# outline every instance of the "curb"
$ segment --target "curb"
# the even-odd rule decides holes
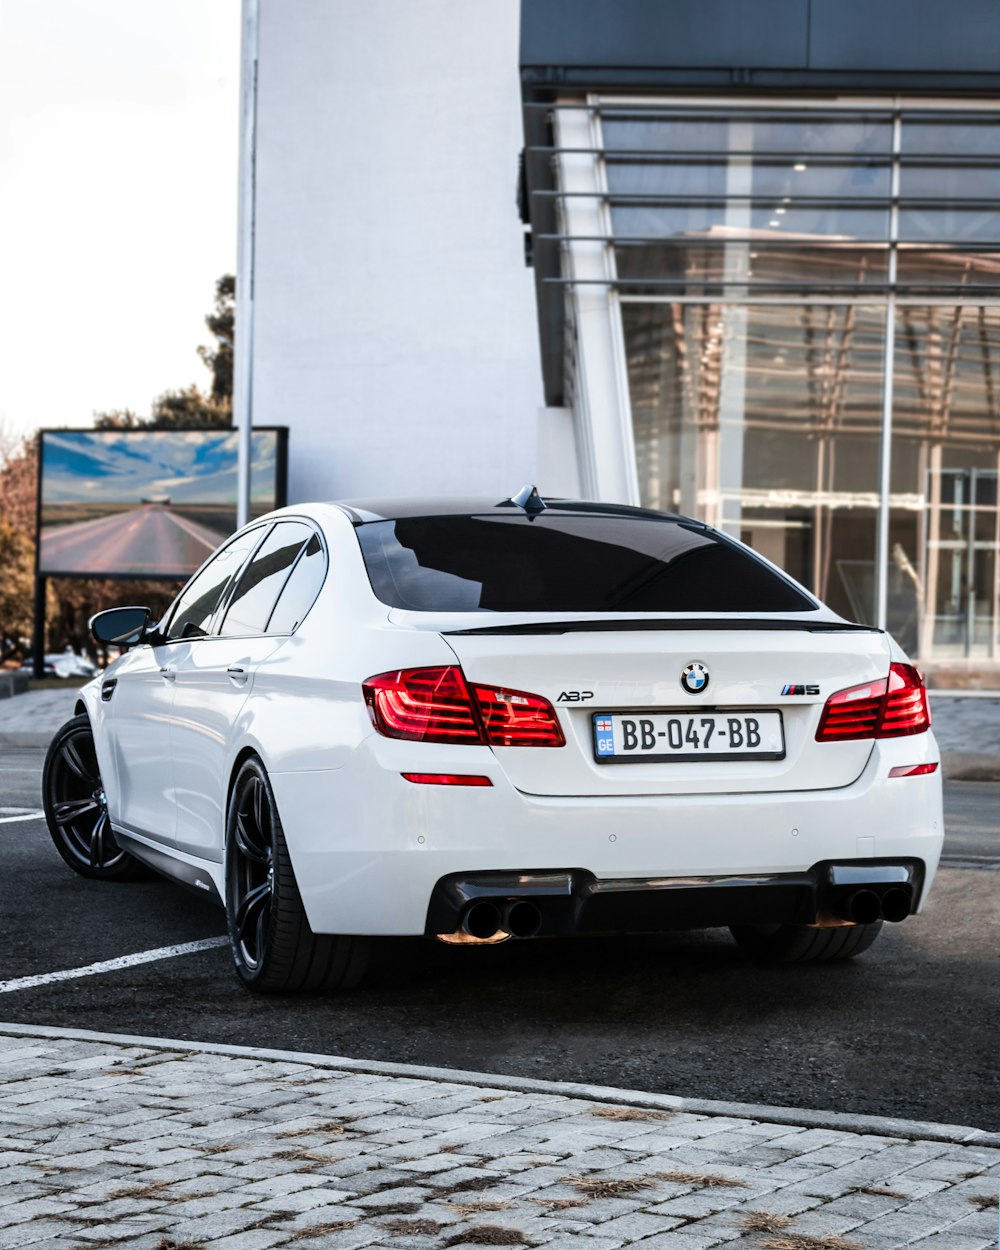
[[[570,1082],[560,1082],[401,1063],[361,1060],[303,1052],[159,1038],[76,1029],[0,1023],[0,1036],[79,1041],[231,1056],[267,1062],[297,1063],[333,1070],[576,1098],[598,1102],[773,1123],[914,1140],[925,1140],[1000,1148],[1000,1133],[970,1127],[865,1115],[691,1098]]]

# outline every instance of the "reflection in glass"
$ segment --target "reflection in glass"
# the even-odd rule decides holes
[[[904,101],[898,116],[899,154],[893,154],[893,102],[839,109],[747,101],[727,107],[663,100],[599,106],[615,279],[620,293],[641,501],[706,519],[747,540],[850,618],[874,620],[880,458],[885,445],[890,471],[886,623],[910,652],[923,658],[1000,657],[1000,516],[997,505],[1000,429],[1000,114],[970,107],[960,112]],[[887,322],[895,317],[892,376],[884,377]],[[897,174],[899,195],[893,232],[892,175]],[[895,286],[889,287],[890,254],[895,256]]]
[[[998,656],[998,551],[1000,547],[1000,516],[997,509],[997,470],[1000,463],[1000,308],[932,305],[900,307],[896,317],[895,420],[891,464],[891,486],[894,502],[892,533],[894,562],[909,571],[918,607],[916,650],[923,656],[951,657]]]
[[[737,535],[752,534],[754,545],[847,615],[871,619],[874,578],[874,513],[877,503],[883,349],[884,311],[871,306],[678,304],[626,304],[623,315],[641,496],[645,505],[696,515]]]

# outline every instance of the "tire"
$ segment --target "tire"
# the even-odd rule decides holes
[[[366,971],[368,940],[355,936],[314,934],[309,926],[295,878],[270,782],[260,761],[252,756],[242,764],[233,786],[227,814],[226,837],[226,911],[231,949],[238,975],[248,988],[261,994],[342,990],[354,987]]]
[[[148,876],[148,870],[116,843],[112,832],[89,717],[84,714],[73,718],[59,729],[48,749],[43,770],[42,787],[43,805],[48,829],[57,850],[68,866],[81,876],[102,880],[133,880]]]
[[[823,962],[849,959],[861,954],[874,943],[882,929],[882,920],[874,923],[827,928],[793,925],[758,926],[754,925],[732,926],[729,931],[743,951],[758,961],[772,963]]]

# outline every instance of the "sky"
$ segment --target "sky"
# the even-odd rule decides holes
[[[25,434],[44,426],[89,426],[96,411],[128,407],[145,416],[154,397],[165,390],[211,383],[195,349],[212,341],[203,319],[213,305],[215,279],[236,269],[240,0],[0,0],[0,437]]]
[[[139,504],[144,497],[180,504],[232,504],[235,512],[237,487],[237,431],[203,430],[199,431],[116,431],[51,433],[44,437],[42,503],[79,502],[110,504]],[[272,508],[277,448],[274,433],[258,431],[253,434],[252,469],[255,497]]]

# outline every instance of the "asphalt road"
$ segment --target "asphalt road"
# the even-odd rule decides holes
[[[148,574],[175,577],[188,576],[224,540],[224,535],[175,514],[163,505],[144,505],[135,509],[96,520],[43,530],[41,537],[41,564],[44,569],[65,572]]]
[[[490,949],[447,948],[420,940],[378,942],[372,974],[360,989],[346,996],[254,998],[237,983],[225,947],[0,994],[0,1019],[283,1048],[603,1084],[702,1097],[902,1116],[1000,1130],[1000,1068],[995,1059],[1000,1023],[1000,979],[998,972],[1000,865],[1000,786],[965,782],[946,786],[947,862],[978,866],[942,869],[923,915],[886,929],[869,954],[845,965],[762,968],[747,962],[721,930],[647,938],[510,943]],[[6,870],[0,877],[0,928],[6,981],[222,934],[222,913],[163,880],[116,885],[78,879],[55,855],[41,819],[8,819],[13,809],[37,809],[42,750],[12,749],[0,758],[0,831]]]

